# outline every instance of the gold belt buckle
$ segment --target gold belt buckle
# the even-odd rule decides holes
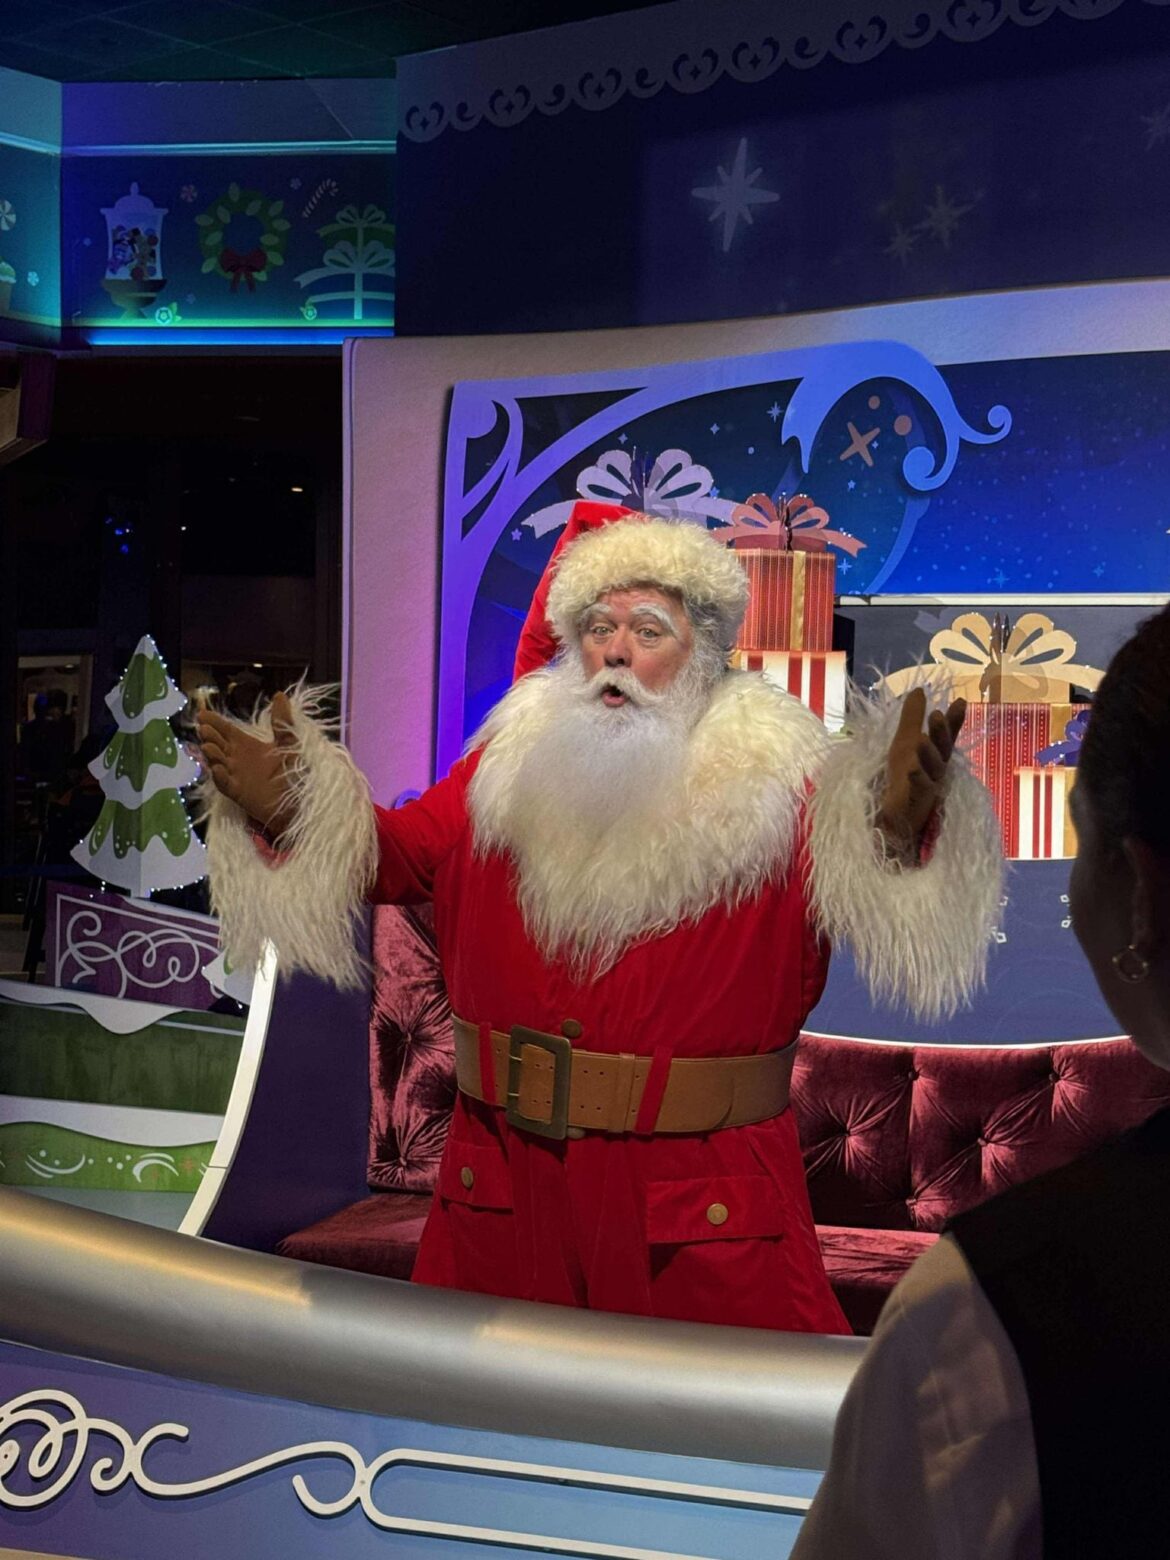
[[[568,1038],[514,1025],[509,1034],[506,1121],[511,1125],[537,1135],[563,1141],[567,1136],[572,1059],[572,1044]],[[526,1117],[518,1108],[522,1063],[522,1048],[531,1045],[551,1055],[554,1063],[551,1115],[547,1121]]]

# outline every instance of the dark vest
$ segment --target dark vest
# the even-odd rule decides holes
[[[1170,1108],[1117,1141],[1067,1166],[1024,1184],[955,1219],[950,1228],[1016,1351],[1030,1401],[1039,1469],[1045,1560],[1149,1560],[1170,1554]]]

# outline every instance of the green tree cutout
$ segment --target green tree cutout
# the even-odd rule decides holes
[[[193,832],[180,791],[198,778],[198,766],[177,742],[169,722],[187,701],[169,678],[152,638],[142,637],[124,674],[106,699],[119,729],[89,768],[99,781],[106,799],[95,826],[72,850],[73,858],[98,878],[145,898],[154,889],[177,887],[200,880],[206,873],[205,849]]]

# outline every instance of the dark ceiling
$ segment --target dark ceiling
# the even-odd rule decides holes
[[[81,0],[0,0],[0,65],[58,81],[170,81],[273,78],[392,77],[397,56],[643,7],[652,0],[423,0],[257,0],[253,5],[230,0],[134,0],[120,5]]]

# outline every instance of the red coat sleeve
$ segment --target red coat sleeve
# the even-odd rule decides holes
[[[458,843],[469,824],[466,797],[467,786],[478,761],[478,753],[458,762],[447,777],[428,789],[421,797],[393,810],[374,806],[379,852],[378,870],[370,897],[373,903],[413,904],[431,900],[437,868]]]

